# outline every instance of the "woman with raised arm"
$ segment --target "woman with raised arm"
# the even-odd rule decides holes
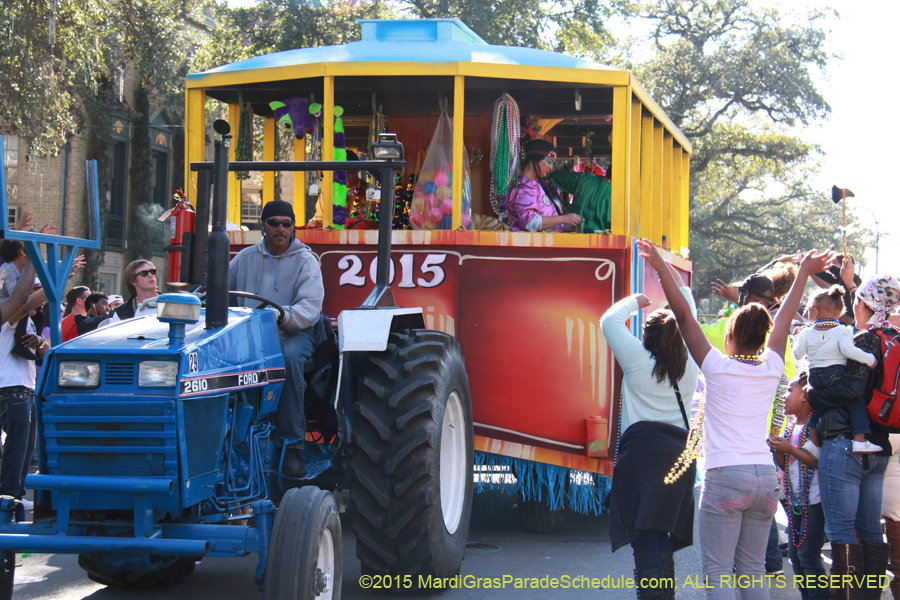
[[[674,551],[692,545],[694,504],[693,485],[696,474],[693,467],[673,486],[664,485],[664,478],[684,448],[688,436],[690,403],[697,384],[699,367],[689,356],[673,312],[663,309],[655,310],[647,317],[643,330],[643,341],[636,338],[626,326],[627,321],[640,309],[650,307],[650,300],[640,293],[622,300],[611,307],[600,320],[603,333],[623,372],[621,415],[621,436],[609,500],[609,531],[612,551],[631,543],[635,564],[635,578],[639,599],[667,600],[675,598]],[[679,288],[694,315],[696,308],[690,289],[683,285]]]
[[[805,283],[811,274],[818,272],[831,260],[832,253],[809,252],[802,260],[797,277],[773,322],[765,308],[755,302],[742,307],[731,315],[726,327],[725,354],[711,347],[672,275],[652,242],[645,239],[637,242],[641,255],[660,273],[660,280],[689,351],[705,376],[706,394],[703,410],[703,449],[706,470],[700,497],[699,524],[703,573],[707,578],[707,598],[734,599],[736,586],[740,588],[742,600],[769,599],[764,563],[767,539],[779,497],[776,474],[767,442],[767,418],[784,366],[784,354],[791,321],[799,306]]]

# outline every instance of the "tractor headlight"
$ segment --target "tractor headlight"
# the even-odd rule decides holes
[[[165,361],[141,361],[139,371],[139,387],[175,387],[177,378],[179,365],[175,362]]]
[[[63,387],[88,388],[97,387],[99,383],[100,364],[96,361],[61,361],[59,365],[58,386]]]

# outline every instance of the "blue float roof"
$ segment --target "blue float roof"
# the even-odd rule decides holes
[[[489,45],[458,19],[358,20],[362,27],[362,40],[342,45],[296,49],[254,57],[188,76],[192,79],[215,73],[234,73],[251,70],[320,63],[387,62],[465,62],[565,68],[615,70],[595,62],[547,51],[518,47]]]

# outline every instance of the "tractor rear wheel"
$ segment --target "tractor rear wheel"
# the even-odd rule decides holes
[[[360,367],[357,398],[354,404],[355,421],[352,436],[350,508],[353,514],[353,528],[357,538],[357,555],[367,573],[401,577],[401,589],[417,589],[420,576],[444,578],[457,575],[464,557],[472,505],[474,449],[471,401],[464,361],[455,338],[441,332],[425,330],[404,330],[391,333],[386,351],[371,353]]]
[[[341,595],[342,561],[342,532],[337,506],[331,493],[312,486],[288,489],[278,508],[269,545],[264,582],[264,600],[339,600]]]

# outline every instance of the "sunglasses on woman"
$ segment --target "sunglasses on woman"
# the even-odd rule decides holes
[[[156,276],[157,274],[157,270],[155,269],[145,269],[147,270],[143,270],[136,273],[136,276],[139,276],[144,277],[150,275]]]

